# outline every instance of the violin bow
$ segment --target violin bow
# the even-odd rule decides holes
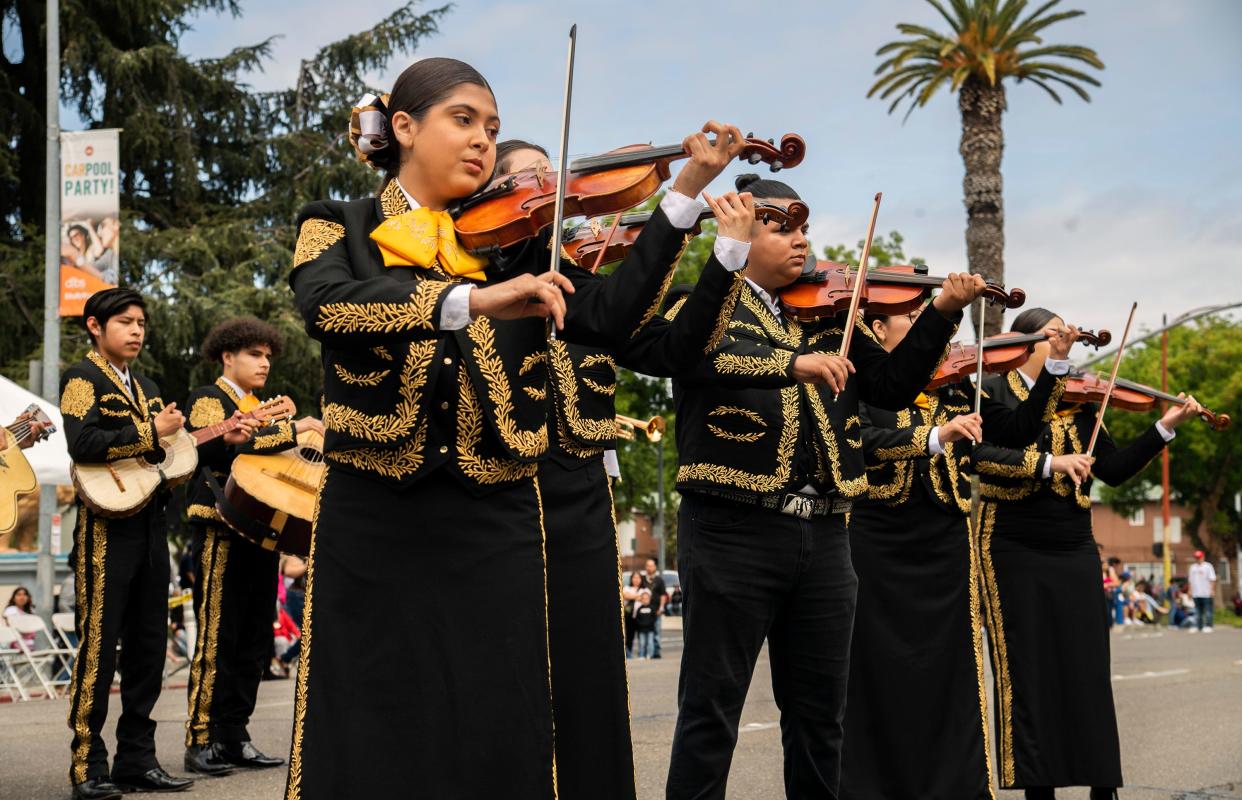
[[[1136,300],[1132,305],[1127,323],[1120,342],[1105,394],[1098,411],[1094,427],[1086,454],[1089,458],[1093,455],[1094,449],[1113,390],[1137,305]]]
[[[984,344],[985,318],[987,303],[982,295],[979,300],[980,304],[977,335],[977,355],[975,388],[974,411],[975,415],[981,415],[982,385],[984,370]],[[970,519],[973,530],[977,530],[980,522],[981,495],[980,477],[977,470],[973,470],[970,478],[971,496],[971,506]]]
[[[862,289],[865,284],[871,247],[882,197],[882,192],[877,192],[874,199],[874,204],[859,264],[857,277],[845,325],[842,343],[838,355],[843,358],[847,358],[861,300]]]
[[[562,248],[560,244],[564,219],[564,204],[566,185],[568,140],[571,115],[571,106],[576,45],[576,23],[571,26],[569,33],[567,68],[565,82],[561,137],[558,152],[558,179],[553,218],[550,263],[549,270],[554,273],[559,273]],[[550,339],[556,339],[555,325],[550,320],[548,329]]]

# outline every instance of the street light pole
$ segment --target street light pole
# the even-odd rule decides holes
[[[1242,302],[1234,302],[1232,303],[1201,307],[1185,312],[1174,319],[1172,323],[1163,324],[1161,328],[1147,333],[1130,341],[1127,346],[1131,347],[1145,341],[1149,340],[1183,324],[1198,319],[1202,317],[1236,308],[1242,307]],[[1115,353],[1108,351],[1098,353],[1092,357],[1078,364],[1079,368],[1084,368],[1095,363],[1114,357]]]
[[[59,296],[60,160],[59,93],[60,59],[59,0],[46,0],[46,101],[45,240],[45,289],[41,394],[49,403],[58,403],[60,340]],[[49,622],[53,607],[55,575],[52,551],[52,518],[56,510],[56,486],[43,485],[40,492],[38,535],[39,547],[36,576],[37,606]]]
[[[657,561],[660,574],[663,575],[665,564],[665,483],[664,456],[665,449],[663,436],[657,443],[657,481],[658,489],[656,521],[655,525],[658,544]]]

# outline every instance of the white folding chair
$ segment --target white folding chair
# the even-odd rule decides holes
[[[35,637],[32,645],[23,638],[22,643],[41,683],[53,698],[57,696],[55,687],[69,685],[69,671],[75,651],[64,647],[47,627],[42,618],[36,615],[23,614],[10,618],[10,623],[17,633]]]
[[[0,686],[8,692],[11,700],[15,689],[19,698],[24,701],[31,699],[20,674],[24,671],[29,671],[32,667],[25,652],[22,637],[16,630],[6,624],[0,623]]]

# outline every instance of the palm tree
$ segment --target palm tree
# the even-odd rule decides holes
[[[1051,25],[1085,14],[1080,10],[1052,12],[1061,0],[1048,0],[1025,17],[1026,0],[927,0],[948,23],[947,34],[919,25],[901,23],[896,26],[906,38],[883,45],[875,55],[887,57],[874,72],[880,76],[867,94],[891,100],[889,114],[908,101],[907,119],[914,109],[925,105],[941,86],[957,92],[963,128],[959,148],[965,167],[963,189],[968,218],[965,232],[969,269],[996,283],[1003,283],[1004,212],[1001,167],[1003,144],[1002,115],[1007,105],[1003,82],[1007,77],[1036,84],[1060,105],[1062,92],[1067,88],[1087,102],[1091,99],[1083,85],[1100,86],[1099,80],[1075,67],[1077,61],[1100,70],[1105,67],[1093,49],[1075,45],[1044,45],[1040,33]],[[1000,330],[1000,314],[986,324],[988,335]]]

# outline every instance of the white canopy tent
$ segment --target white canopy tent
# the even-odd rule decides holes
[[[62,415],[57,407],[0,375],[0,424],[8,425],[32,403],[38,403],[58,429],[47,439],[22,452],[31,465],[40,484],[44,486],[69,485],[73,482],[70,476],[71,461],[68,453]]]

